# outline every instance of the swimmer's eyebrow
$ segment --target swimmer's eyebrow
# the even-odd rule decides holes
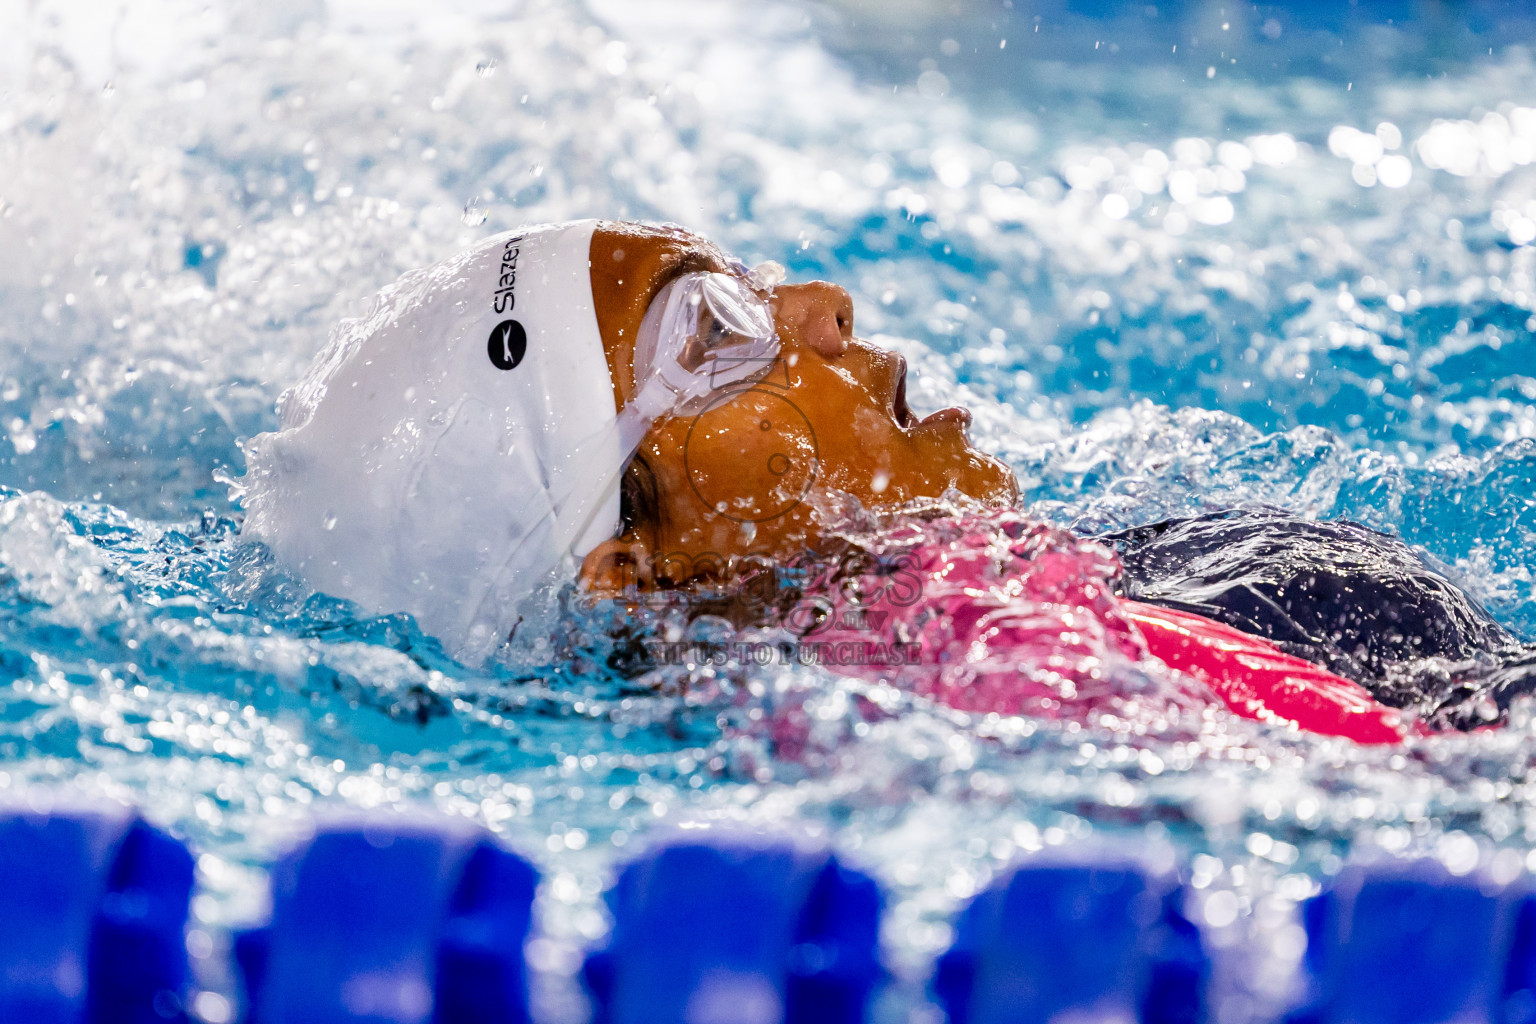
[[[664,259],[663,268],[653,283],[651,293],[652,297],[670,282],[685,274],[697,272],[729,273],[730,263],[717,251],[711,251],[711,248],[696,247],[692,248],[674,259]]]
[[[676,268],[669,277],[695,272],[709,272],[722,273],[728,271],[729,263],[718,255],[705,251],[695,249],[688,252],[680,260]]]

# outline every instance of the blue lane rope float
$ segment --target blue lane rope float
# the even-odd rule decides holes
[[[10,809],[0,812],[0,1020],[10,1024],[162,1024],[185,1020],[183,1006],[189,977],[184,928],[194,876],[194,860],[185,847],[122,807],[40,812]]]
[[[1536,1015],[1530,989],[1534,971],[1531,902],[1526,887],[1497,884],[1480,875],[1454,876],[1436,861],[1389,861],[1347,867],[1302,908],[1308,942],[1304,965],[1307,988],[1287,1024],[1435,1024],[1446,1021],[1524,1023]]]
[[[528,980],[524,954],[538,877],[533,867],[468,822],[389,815],[327,825],[272,866],[272,920],[236,937],[235,956],[244,985],[246,1024],[529,1024]],[[884,975],[879,956],[880,891],[872,878],[843,866],[826,848],[717,831],[657,846],[626,865],[608,894],[614,925],[605,945],[590,952],[582,972],[599,1024],[862,1024]],[[194,858],[181,843],[148,825],[130,808],[0,809],[0,1023],[23,1024],[186,1024],[190,980],[185,939]],[[1183,912],[1186,893],[1175,875],[1131,858],[1063,852],[1022,862],[973,899],[957,918],[955,942],[939,959],[931,987],[952,1024],[1079,1018],[1158,1024],[1199,1024],[1209,1018],[1205,989],[1210,969],[1199,931]],[[1431,859],[1349,864],[1301,909],[1308,940],[1296,1003],[1282,1024],[1536,1024],[1536,892],[1529,878],[1503,884],[1477,872],[1458,876]]]
[[[879,890],[871,878],[842,866],[829,852],[759,839],[712,840],[661,846],[627,865],[608,894],[614,923],[608,946],[589,955],[582,975],[594,1000],[594,1024],[855,1024],[865,1019],[871,994],[884,975],[878,958]]]
[[[1511,941],[1504,974],[1502,1000],[1502,1024],[1536,1024],[1536,895],[1533,891],[1530,881],[1526,880],[1519,888],[1521,898]]]
[[[272,871],[273,909],[270,925],[238,936],[235,953],[245,980],[248,1024],[525,1024],[529,1018],[524,945],[529,931],[537,874],[527,862],[497,845],[481,830],[465,825],[385,819],[357,825],[331,825],[277,862]]]
[[[938,961],[932,988],[952,1024],[999,1024],[1023,1020],[1077,1019],[1139,1021],[1145,1024],[1192,1024],[1205,1018],[1204,987],[1209,968],[1197,928],[1182,913],[1184,891],[1173,876],[1124,858],[1093,858],[1068,861],[1037,858],[1016,868],[974,898],[958,918],[955,943]]]

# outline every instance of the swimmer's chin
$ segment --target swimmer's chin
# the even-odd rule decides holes
[[[998,484],[978,498],[984,505],[996,509],[1014,508],[1018,506],[1021,495],[1021,491],[1017,479],[1011,471],[999,461],[986,456],[982,456],[1001,471],[1002,477]]]
[[[924,431],[957,431],[968,437],[968,431],[972,421],[972,413],[963,407],[946,407],[913,422],[905,428],[911,432]]]
[[[948,497],[962,496],[960,504],[974,503],[990,509],[1015,508],[1019,503],[1021,491],[1017,478],[1007,465],[995,457],[979,451],[967,443],[966,452],[969,462],[964,478],[953,482]],[[955,429],[955,421],[944,421],[941,425],[943,429]],[[964,424],[969,425],[970,413],[964,410],[957,410],[964,413]],[[943,410],[933,416],[939,416],[951,410]]]

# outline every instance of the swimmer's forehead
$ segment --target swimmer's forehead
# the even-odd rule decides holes
[[[611,371],[616,408],[623,408],[634,392],[633,363],[634,342],[644,315],[657,294],[670,281],[682,274],[701,271],[745,275],[745,268],[714,243],[681,227],[623,222],[601,222],[593,235],[589,255],[594,306]]]
[[[605,276],[613,274],[631,275],[631,285],[650,286],[648,290],[658,289],[670,279],[682,274],[702,271],[724,273],[740,272],[743,265],[710,240],[675,225],[657,225],[626,222],[604,222],[594,236],[591,255],[594,274]]]

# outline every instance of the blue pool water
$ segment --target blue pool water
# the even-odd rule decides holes
[[[1212,715],[1201,731],[1132,736],[956,713],[810,668],[667,669],[637,687],[609,674],[600,624],[573,613],[558,643],[481,673],[455,666],[405,620],[365,618],[283,576],[239,539],[240,440],[275,426],[273,403],[341,319],[400,273],[519,223],[592,215],[680,221],[736,251],[847,285],[860,328],[909,354],[914,407],[962,401],[976,410],[975,439],[1014,465],[1033,514],[1087,531],[1246,502],[1359,521],[1405,536],[1521,634],[1536,636],[1536,26],[1515,7],[1128,5],[923,0],[450,2],[428,19],[403,0],[42,1],[0,6],[0,784],[24,794],[43,784],[131,800],[201,851],[192,948],[209,993],[195,1007],[209,1022],[229,1019],[233,994],[222,953],[228,929],[263,913],[265,863],[319,807],[429,805],[484,822],[544,869],[539,935],[530,950],[544,1020],[581,1020],[577,957],[606,928],[599,893],[626,849],[686,822],[725,820],[819,832],[894,893],[885,936],[898,977],[880,1019],[933,1021],[920,986],[956,905],[1024,850],[1135,838],[1192,857],[1199,914],[1218,948],[1220,1020],[1265,1019],[1283,999],[1300,947],[1293,907],[1350,853],[1367,846],[1437,855],[1455,870],[1536,868],[1536,791],[1525,790],[1536,727],[1523,709],[1502,733],[1431,738],[1394,753],[1311,740]],[[805,752],[777,757],[764,723],[790,709],[813,723]]]

